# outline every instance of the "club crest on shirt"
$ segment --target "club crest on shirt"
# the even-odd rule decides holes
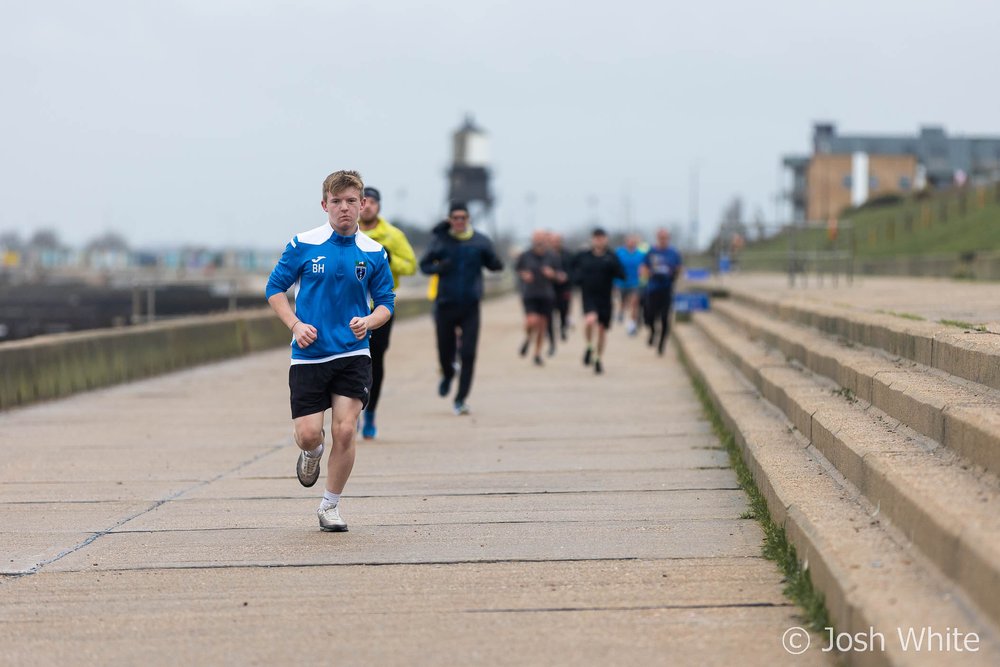
[[[363,280],[366,276],[367,270],[366,261],[357,261],[355,268],[355,274],[359,281]]]

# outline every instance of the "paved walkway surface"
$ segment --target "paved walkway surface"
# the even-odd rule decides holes
[[[842,275],[836,283],[828,274],[822,281],[811,273],[805,281],[799,276],[795,287],[789,286],[787,274],[777,273],[740,273],[727,275],[714,281],[721,286],[729,285],[762,294],[774,299],[799,299],[843,307],[847,309],[894,314],[904,318],[915,316],[933,322],[949,320],[988,327],[990,331],[1000,332],[1000,283],[963,281],[926,278],[856,276],[850,285]]]
[[[342,506],[350,533],[321,533],[314,512],[321,485],[307,491],[296,483],[287,402],[287,350],[275,351],[0,414],[0,637],[0,665],[264,664],[754,665],[826,663],[827,656],[815,650],[792,660],[780,646],[783,631],[802,622],[783,594],[780,572],[761,556],[761,531],[755,521],[740,518],[747,503],[675,357],[658,357],[640,341],[612,331],[605,376],[596,377],[581,365],[580,332],[542,369],[515,355],[521,338],[519,303],[510,297],[485,305],[480,357],[469,417],[456,417],[435,391],[437,376],[429,317],[396,323],[376,442],[363,442]]]

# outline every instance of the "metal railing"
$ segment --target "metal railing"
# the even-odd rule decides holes
[[[821,287],[826,277],[830,278],[835,286],[839,283],[839,279],[842,274],[849,285],[853,283],[855,268],[855,252],[856,242],[853,223],[845,221],[828,223],[814,222],[802,222],[791,225],[788,231],[788,248],[786,256],[789,285],[794,287],[797,279],[805,286],[811,269],[818,283]],[[815,243],[824,233],[826,237],[825,242]]]
[[[808,284],[812,275],[820,286],[829,279],[836,285],[842,277],[852,285],[855,272],[855,251],[856,243],[854,226],[849,222],[828,223],[822,222],[799,222],[776,225],[757,225],[759,239],[736,251],[731,247],[723,254],[729,256],[732,270],[761,270],[786,272],[791,286]],[[716,266],[725,272],[725,263],[717,257]]]

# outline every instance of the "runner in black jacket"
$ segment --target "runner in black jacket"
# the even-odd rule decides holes
[[[458,388],[454,401],[455,414],[468,414],[469,408],[465,402],[471,388],[477,347],[480,321],[480,303],[483,293],[482,268],[500,272],[504,267],[489,237],[473,230],[469,223],[468,208],[463,202],[451,203],[448,222],[435,226],[433,240],[420,262],[420,270],[426,274],[437,274],[439,279],[434,309],[439,359],[442,376],[438,393],[443,397],[448,395],[455,372],[453,365],[456,353],[456,330],[461,330],[461,369]]]
[[[574,282],[581,288],[581,297],[585,319],[585,337],[587,346],[583,362],[589,366],[593,360],[596,375],[603,373],[602,356],[605,345],[606,331],[610,327],[612,315],[612,292],[614,279],[625,279],[624,268],[616,255],[608,250],[608,238],[604,229],[598,228],[592,232],[591,248],[578,254],[573,262]],[[592,342],[595,325],[597,330],[597,347],[595,356]]]

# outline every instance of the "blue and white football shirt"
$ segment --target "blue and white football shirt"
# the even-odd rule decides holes
[[[317,328],[317,340],[303,350],[292,340],[292,364],[321,363],[339,358],[360,355],[370,356],[368,338],[357,340],[349,326],[350,319],[369,315],[374,307],[381,305],[393,311],[395,298],[392,278],[386,253],[381,245],[359,231],[349,236],[340,236],[328,222],[321,226],[295,236],[288,244],[269,278],[265,292],[267,298],[286,291],[295,284],[295,312],[298,319]]]

